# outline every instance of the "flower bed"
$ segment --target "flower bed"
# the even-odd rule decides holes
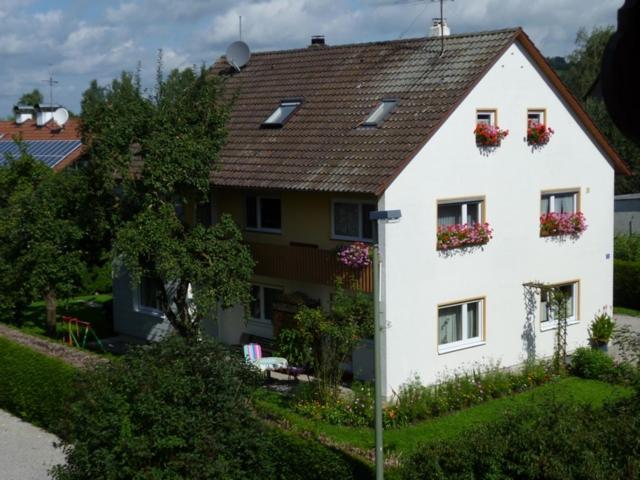
[[[582,212],[570,213],[561,213],[551,212],[540,216],[540,236],[544,237],[553,236],[571,236],[576,237],[583,233],[587,228],[585,218]]]
[[[509,131],[500,129],[499,127],[483,123],[479,123],[474,130],[477,145],[483,147],[495,147],[500,146],[501,140],[508,136]]]
[[[362,242],[355,242],[351,244],[341,247],[338,252],[338,261],[345,266],[356,269],[364,268],[371,264],[370,247],[366,244]]]
[[[554,130],[544,124],[542,124],[532,121],[530,121],[528,125],[527,134],[527,141],[528,145],[533,146],[543,146],[547,144],[554,133]]]
[[[476,245],[482,245],[488,243],[492,237],[493,231],[487,222],[483,223],[462,224],[439,226],[437,233],[437,250],[446,250]]]

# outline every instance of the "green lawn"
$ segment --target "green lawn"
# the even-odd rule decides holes
[[[549,383],[531,390],[508,397],[497,399],[454,413],[410,426],[386,430],[384,440],[386,452],[404,455],[409,453],[417,443],[443,440],[459,436],[476,426],[494,421],[500,418],[505,412],[525,408],[533,402],[539,402],[552,397],[562,401],[601,406],[605,401],[631,395],[631,389],[597,381],[580,379],[575,377],[567,377]],[[306,418],[292,412],[286,405],[286,399],[280,394],[264,390],[259,392],[254,400],[257,410],[267,418],[286,423],[288,428],[299,433],[309,433],[315,436],[322,437],[348,451],[355,453],[374,449],[374,431],[369,428],[355,428],[332,425]]]
[[[629,316],[640,317],[640,311],[628,308],[622,307],[614,307],[613,310],[614,314],[627,315]]]
[[[68,315],[90,323],[100,338],[105,338],[113,334],[110,304],[113,295],[107,294],[82,296],[60,301],[58,305],[58,338],[62,338],[66,329],[61,320],[62,315]],[[22,325],[17,325],[14,318],[4,317],[0,321],[17,327],[22,331],[26,333],[44,336],[46,331],[45,326],[46,316],[45,305],[43,301],[33,303],[23,311]]]

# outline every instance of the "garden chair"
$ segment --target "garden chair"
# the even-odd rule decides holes
[[[282,369],[286,369],[288,366],[288,362],[285,358],[279,357],[262,357],[262,348],[260,344],[254,343],[244,344],[243,350],[247,362],[257,367],[263,372],[267,371],[268,375],[272,371]]]

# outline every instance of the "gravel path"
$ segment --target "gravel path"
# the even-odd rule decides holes
[[[0,479],[5,480],[45,480],[50,478],[47,472],[52,466],[63,462],[64,458],[62,451],[53,446],[53,442],[59,440],[54,435],[25,422],[0,409]]]

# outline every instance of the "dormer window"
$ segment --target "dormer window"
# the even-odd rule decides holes
[[[373,111],[370,115],[360,126],[363,127],[380,127],[387,118],[395,109],[398,103],[397,99],[383,99],[380,103]]]
[[[297,108],[301,105],[302,101],[301,99],[288,99],[286,100],[282,100],[280,104],[277,108],[261,125],[262,128],[281,128],[286,122]]]

